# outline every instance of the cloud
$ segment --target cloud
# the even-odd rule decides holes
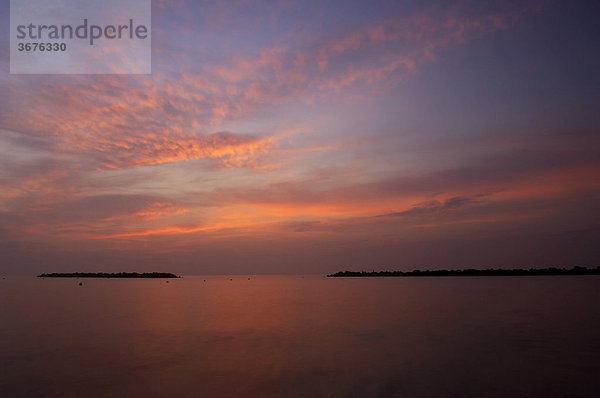
[[[207,100],[202,93],[180,87],[175,87],[168,82],[159,85],[160,89],[148,88],[151,81],[141,78],[100,77],[87,79],[50,79],[43,81],[34,89],[34,81],[24,89],[16,86],[14,81],[6,87],[20,100],[8,103],[1,116],[5,127],[29,137],[45,137],[49,145],[58,153],[84,155],[88,157],[91,168],[124,168],[142,166],[193,159],[220,159],[219,164],[224,167],[251,167],[257,160],[261,152],[267,152],[273,143],[273,139],[247,134],[243,135],[230,132],[202,132],[211,122],[211,118],[230,113],[228,103],[217,99]],[[25,113],[28,117],[16,117]]]
[[[510,236],[512,226],[534,235],[551,231],[584,230],[591,225],[600,187],[597,130],[582,132],[570,124],[561,132],[526,126],[514,131],[489,132],[502,126],[491,118],[480,132],[453,133],[464,127],[459,117],[444,136],[418,129],[418,138],[401,116],[388,117],[404,87],[398,84],[416,77],[451,50],[518,25],[539,8],[510,3],[459,2],[410,7],[384,15],[329,21],[330,13],[308,26],[321,26],[316,32],[306,28],[306,20],[294,27],[294,17],[280,27],[279,12],[291,12],[289,1],[272,5],[243,3],[244,10],[256,7],[256,15],[243,15],[238,8],[228,5],[164,1],[157,5],[153,76],[22,76],[1,74],[0,122],[0,235],[26,247],[32,242],[78,250],[82,247],[111,252],[197,253],[218,243],[227,256],[244,242],[251,248],[258,242],[277,248],[300,245],[307,254],[314,248],[339,247],[341,258],[362,248],[377,256],[378,244],[406,248],[405,242],[439,242],[446,238],[477,239],[484,234]],[[222,37],[202,40],[205,26],[194,18],[201,14]],[[423,109],[413,119],[428,118],[434,110]],[[236,30],[235,22],[248,22]]]
[[[374,22],[334,36],[313,41],[307,38],[304,46],[308,48],[300,51],[280,45],[262,49],[258,54],[251,56],[238,56],[215,65],[206,66],[206,71],[224,84],[249,89],[254,98],[282,97],[301,94],[311,90],[324,91],[338,91],[344,88],[358,85],[362,86],[383,83],[389,85],[390,81],[400,81],[410,74],[416,72],[417,67],[434,59],[437,51],[512,27],[522,16],[534,12],[530,7],[508,8],[493,13],[475,8],[468,11],[469,5],[464,4],[427,10],[427,12],[403,16],[396,15],[384,18],[384,22]]]
[[[270,150],[273,143],[273,139],[250,136],[243,136],[227,132],[221,132],[202,136],[195,136],[172,134],[164,137],[155,135],[143,135],[138,139],[131,137],[125,142],[112,139],[104,140],[92,148],[73,148],[79,153],[88,153],[97,160],[100,165],[107,168],[123,168],[153,165],[197,159],[205,159],[216,160],[219,167],[251,167],[258,164],[259,157]]]
[[[111,221],[121,219],[127,217],[137,217],[143,219],[152,219],[161,215],[177,212],[179,209],[174,202],[154,195],[132,195],[103,194],[99,195],[86,196],[65,201],[56,206],[50,212],[46,212],[38,215],[45,219],[49,217],[53,218],[58,222],[84,222]]]
[[[385,216],[401,217],[402,216],[413,216],[434,215],[438,216],[442,213],[456,210],[480,202],[482,194],[477,197],[468,197],[458,196],[452,197],[442,202],[437,200],[433,200],[417,204],[409,209],[404,211],[387,214]]]
[[[126,168],[138,163],[126,158],[101,159],[100,155],[65,158],[63,153],[54,153],[43,138],[6,133],[4,144],[7,166],[0,175],[3,187],[0,208],[7,216],[5,227],[16,233],[70,239],[157,239],[170,236],[234,236],[279,231],[306,234],[362,234],[378,225],[385,231],[423,226],[470,224],[491,224],[542,216],[555,208],[558,216],[563,211],[555,207],[557,202],[579,200],[598,191],[600,184],[597,177],[600,166],[594,159],[595,146],[574,144],[579,142],[594,143],[593,135],[546,135],[544,140],[536,143],[526,136],[487,142],[489,149],[463,159],[462,164],[448,165],[429,171],[414,169],[409,174],[397,172],[391,175],[356,178],[353,165],[320,166],[301,177],[290,172],[289,166],[281,170],[206,170],[198,172],[195,162],[160,168]],[[201,142],[205,147],[179,146],[166,142],[175,157],[204,158],[218,162],[238,159],[236,149],[244,155],[253,153],[246,145],[262,145],[261,141],[226,133],[210,136],[213,141]],[[145,149],[132,143],[133,152],[145,154],[135,160],[155,159],[166,150],[162,147]],[[105,167],[98,170],[80,169],[78,161],[87,164],[91,159]],[[302,166],[308,162],[301,150],[297,160]],[[108,164],[121,165],[114,169],[107,169]],[[328,151],[318,156],[325,157],[333,155]],[[350,150],[345,147],[332,152]]]
[[[385,22],[368,23],[352,31],[316,39],[305,33],[303,46],[293,47],[282,43],[260,48],[252,55],[243,54],[214,60],[200,59],[198,53],[190,52],[187,59],[178,64],[202,64],[201,71],[179,72],[157,71],[151,76],[105,76],[1,77],[5,95],[0,98],[0,120],[3,127],[30,136],[47,136],[56,152],[85,155],[94,160],[92,168],[128,168],[203,158],[220,159],[218,164],[224,167],[253,167],[262,153],[268,152],[274,143],[272,138],[250,134],[214,133],[216,126],[283,101],[292,101],[346,88],[384,87],[415,72],[418,66],[430,61],[438,50],[506,28],[514,24],[526,9],[507,9],[491,13],[480,10],[467,12],[463,5],[404,16],[390,16]],[[155,48],[159,55],[165,49]]]

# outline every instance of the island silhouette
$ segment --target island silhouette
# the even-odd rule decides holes
[[[95,273],[87,272],[76,272],[72,273],[45,273],[36,276],[39,277],[52,277],[75,278],[179,278],[181,277],[171,273],[155,272],[148,273],[126,272],[115,273],[93,272]]]
[[[347,271],[342,271],[332,274],[327,275],[327,277],[422,277],[445,276],[525,276],[548,275],[600,275],[600,266],[595,268],[589,268],[577,266],[570,269],[553,267],[549,268],[509,269],[475,269],[449,270],[445,269],[439,270],[417,270],[402,272],[404,271]]]

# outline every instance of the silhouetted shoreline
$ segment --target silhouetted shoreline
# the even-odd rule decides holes
[[[139,273],[135,272],[129,273],[125,272],[117,273],[84,273],[77,272],[73,273],[51,273],[41,274],[36,277],[51,277],[74,278],[180,278],[176,275],[171,273],[151,272],[153,273]]]
[[[415,277],[448,276],[525,276],[548,275],[600,275],[600,267],[593,268],[579,267],[575,267],[571,269],[553,267],[538,269],[489,269],[481,270],[475,269],[453,270],[416,270],[404,272],[402,271],[343,271],[327,275],[327,277]]]

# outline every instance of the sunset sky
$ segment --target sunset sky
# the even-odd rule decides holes
[[[323,273],[342,270],[576,266],[600,266],[600,1],[152,1],[152,75],[9,75],[9,0],[1,0],[0,50],[0,274],[72,271],[171,271],[179,274],[276,273]]]

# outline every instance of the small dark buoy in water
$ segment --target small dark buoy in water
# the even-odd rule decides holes
[[[203,281],[204,282],[206,282],[205,278]]]
[[[164,281],[167,283],[169,283],[169,281]]]
[[[230,281],[232,281],[232,278],[230,278]]]
[[[79,282],[79,286],[82,286],[82,282]]]
[[[250,280],[250,278],[247,279]]]

